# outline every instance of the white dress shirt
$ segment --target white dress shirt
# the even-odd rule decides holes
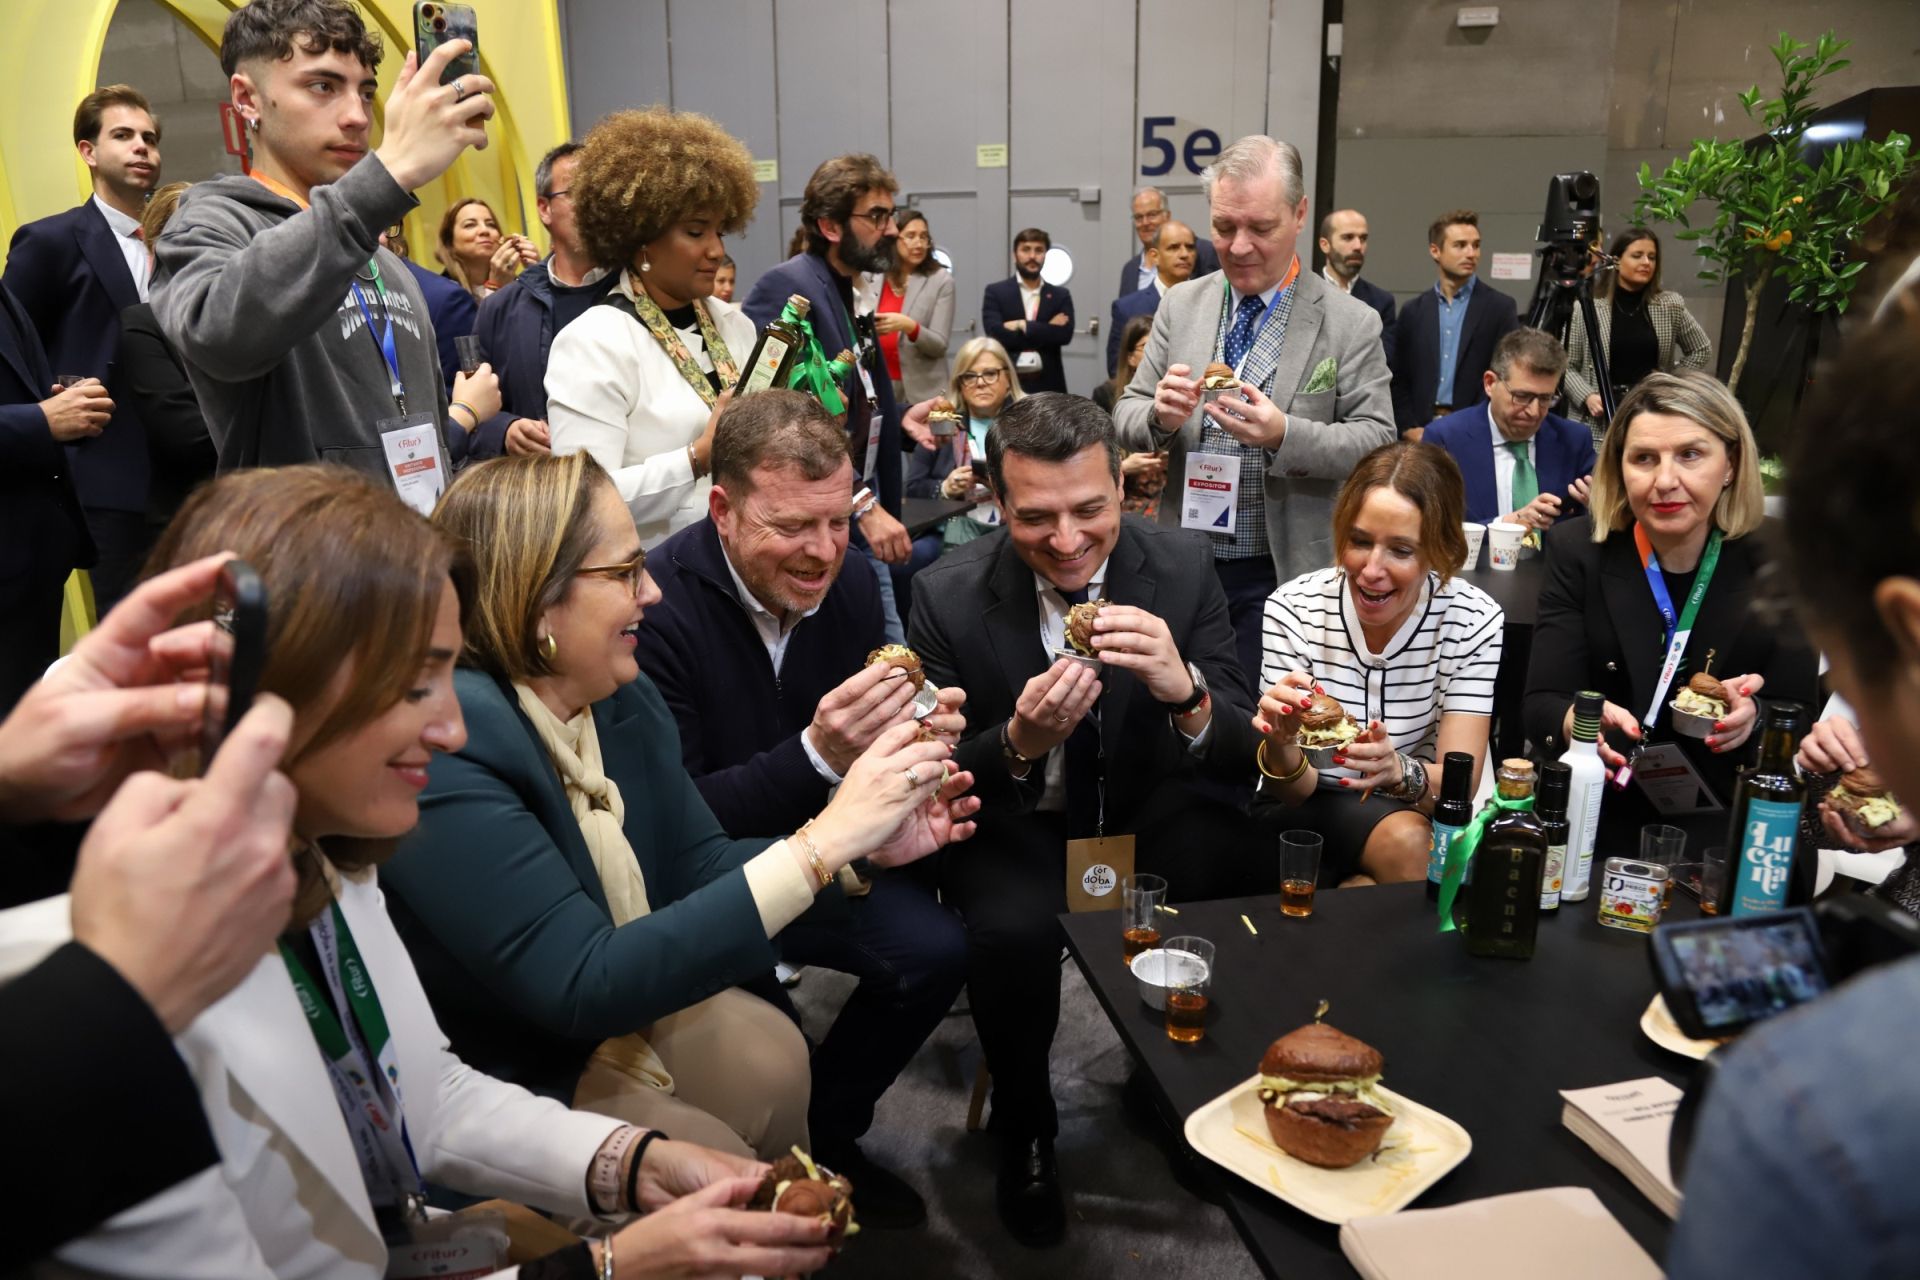
[[[749,618],[766,648],[776,679],[781,674],[785,653],[792,635],[802,621],[815,615],[821,606],[817,605],[789,621],[785,621],[766,608],[749,588],[733,565],[723,543],[722,552],[733,584],[736,597],[747,611]],[[803,730],[800,735],[803,750],[818,774],[832,784],[838,784],[843,779],[825,760],[816,749],[807,732]]]
[[[1336,289],[1343,293],[1351,293],[1351,282],[1345,281],[1329,267],[1323,266],[1320,273],[1325,281]]]
[[[1513,497],[1513,483],[1516,467],[1516,458],[1509,446],[1511,442],[1504,436],[1492,415],[1489,402],[1487,414],[1493,447],[1494,478],[1498,511],[1502,517],[1516,510]],[[1528,459],[1538,477],[1537,434],[1525,443]]]
[[[1024,311],[1026,320],[1030,323],[1036,320],[1043,282],[1035,284],[1030,289],[1022,279],[1019,286],[1021,291]]]
[[[140,301],[148,301],[151,263],[147,247],[140,235],[141,225],[139,221],[108,204],[97,194],[92,197],[92,202],[104,216],[126,263]]]

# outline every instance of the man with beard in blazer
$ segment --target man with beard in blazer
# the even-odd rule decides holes
[[[1235,803],[1250,795],[1257,738],[1251,724],[1252,688],[1240,667],[1210,548],[1196,534],[1162,529],[1121,514],[1120,450],[1108,415],[1086,399],[1044,392],[1009,407],[987,438],[987,470],[1004,525],[923,570],[909,637],[931,683],[968,690],[968,731],[954,752],[956,767],[973,770],[982,806],[976,838],[943,865],[943,894],[966,921],[970,1004],[994,1082],[990,1127],[1000,1138],[997,1205],[1008,1231],[1025,1246],[1051,1245],[1064,1235],[1066,1215],[1052,1143],[1058,1126],[1047,1061],[1059,1014],[1059,913],[1066,908],[1066,844],[1074,838],[1132,836],[1137,868],[1167,877],[1175,900],[1225,896],[1256,888],[1258,872],[1244,859],[1248,822]],[[1104,600],[1093,625],[1094,666],[1058,656],[1071,604]]]
[[[1075,319],[1071,293],[1064,287],[1045,283],[1040,271],[1051,246],[1049,234],[1040,228],[1026,228],[1016,235],[1014,247],[1015,276],[986,286],[981,309],[982,332],[1002,344],[1015,359],[1015,370],[1024,392],[1067,391],[1061,352],[1072,339]]]
[[[111,396],[118,391],[116,366],[123,310],[147,299],[151,262],[139,225],[145,202],[160,180],[160,129],[143,94],[129,85],[104,86],[83,98],[74,115],[73,140],[92,176],[93,195],[74,209],[21,226],[12,238],[3,280],[30,318],[56,374],[99,378]],[[146,432],[128,396],[117,395],[104,430],[65,442],[72,477],[99,560],[92,574],[98,612],[103,615],[129,590],[145,559],[152,532],[147,520],[149,468]]]

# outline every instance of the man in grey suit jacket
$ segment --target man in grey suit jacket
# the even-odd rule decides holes
[[[1162,300],[1143,360],[1113,414],[1122,445],[1133,450],[1165,449],[1177,499],[1160,504],[1161,523],[1207,528],[1236,634],[1239,656],[1251,679],[1259,678],[1262,605],[1279,583],[1332,563],[1331,513],[1339,488],[1361,456],[1394,438],[1389,372],[1380,343],[1379,315],[1302,268],[1295,248],[1307,209],[1298,150],[1261,134],[1234,141],[1204,176],[1222,271],[1176,287]],[[1189,455],[1226,455],[1237,478],[1236,502],[1230,514],[1202,508],[1193,516],[1185,482]],[[1202,405],[1202,373],[1214,361],[1234,367],[1241,388]]]

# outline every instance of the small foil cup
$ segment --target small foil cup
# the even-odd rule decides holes
[[[1232,386],[1210,389],[1206,388],[1203,379],[1202,388],[1202,404],[1209,404],[1224,396],[1233,396],[1244,399],[1239,382],[1235,382]]]
[[[915,693],[911,703],[913,720],[921,720],[937,711],[939,689],[929,681],[925,681]]]
[[[952,418],[928,418],[928,425],[931,432],[936,438],[951,438],[956,434],[957,420]]]
[[[1344,750],[1343,746],[1327,746],[1323,747],[1302,747],[1303,753],[1310,764],[1321,770],[1340,767],[1334,760],[1335,754]]]
[[[1063,646],[1052,650],[1053,657],[1064,658],[1074,662],[1092,668],[1097,669],[1101,666],[1100,659],[1083,654],[1072,648]]]
[[[1698,715],[1681,709],[1676,702],[1670,702],[1671,722],[1675,732],[1696,739],[1704,739],[1713,733],[1716,718]]]

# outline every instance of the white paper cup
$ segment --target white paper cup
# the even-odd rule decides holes
[[[1462,528],[1466,539],[1467,551],[1462,567],[1462,571],[1471,571],[1477,566],[1487,529],[1485,524],[1474,522],[1463,522]]]
[[[1491,567],[1496,570],[1513,571],[1516,567],[1520,556],[1521,544],[1527,531],[1525,525],[1509,522],[1493,522],[1488,527],[1489,553]]]

